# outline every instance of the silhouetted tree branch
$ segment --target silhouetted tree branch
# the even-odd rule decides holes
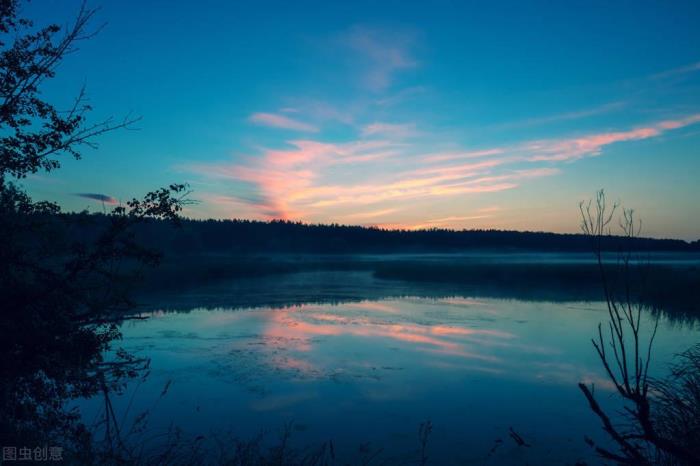
[[[600,418],[604,429],[620,450],[619,454],[595,445],[596,450],[602,457],[619,463],[640,465],[655,464],[658,457],[664,455],[674,458],[682,464],[698,464],[700,457],[674,438],[659,430],[653,415],[650,388],[649,368],[653,344],[658,328],[658,316],[654,321],[652,330],[644,348],[640,332],[644,305],[640,300],[633,298],[631,288],[633,272],[640,270],[639,264],[634,267],[631,248],[619,251],[616,264],[618,281],[612,282],[601,246],[606,235],[610,235],[610,225],[618,208],[618,202],[609,207],[603,190],[597,193],[595,201],[580,204],[583,231],[590,239],[597,262],[609,318],[607,333],[599,323],[597,337],[592,343],[610,380],[623,400],[627,402],[625,413],[631,422],[619,424],[613,421],[595,399],[593,388],[582,383],[578,385],[586,398],[592,411]],[[632,240],[641,233],[641,222],[635,221],[634,210],[623,209],[620,225],[625,237]]]
[[[54,77],[57,67],[66,55],[77,50],[77,44],[94,36],[100,28],[90,31],[88,28],[97,11],[83,3],[72,24],[64,30],[56,23],[35,30],[33,22],[17,16],[20,2],[16,0],[3,0],[0,14],[0,187],[8,176],[22,178],[41,169],[48,171],[58,168],[61,164],[55,156],[64,153],[80,159],[79,145],[95,146],[94,137],[116,129],[128,127],[140,119],[128,116],[118,121],[111,117],[95,123],[87,123],[86,114],[91,110],[83,85],[69,110],[61,110],[41,98],[40,87],[43,82]]]

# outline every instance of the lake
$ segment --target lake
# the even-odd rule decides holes
[[[151,359],[151,373],[144,381],[131,383],[123,395],[115,398],[115,410],[129,420],[148,410],[148,428],[142,440],[177,425],[188,438],[199,438],[206,452],[215,446],[234,449],[232,438],[252,439],[264,431],[263,444],[274,445],[287,425],[290,447],[308,452],[331,440],[335,456],[356,465],[376,454],[373,464],[417,464],[420,456],[419,426],[428,420],[433,425],[425,450],[431,464],[573,464],[579,461],[596,462],[584,435],[605,444],[605,435],[577,386],[578,382],[594,383],[601,403],[613,409],[616,401],[591,343],[599,322],[608,320],[604,302],[554,301],[490,298],[433,285],[419,285],[377,278],[369,271],[327,271],[233,280],[169,294],[163,305],[155,298],[143,310],[147,320],[128,321],[122,326],[125,349]],[[698,342],[699,326],[692,322],[672,321],[663,316],[656,339],[652,371],[659,376],[672,356]],[[94,417],[101,407],[100,399],[83,404],[85,418]],[[531,446],[518,446],[509,433],[511,428]],[[646,316],[645,329],[651,328],[651,316]]]

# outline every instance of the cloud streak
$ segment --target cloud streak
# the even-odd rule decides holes
[[[293,119],[284,115],[269,113],[254,113],[249,117],[249,121],[255,124],[265,126],[276,128],[293,130],[303,132],[309,132],[314,133],[319,131],[319,128],[313,125]]]
[[[657,80],[660,79],[664,79],[681,76],[700,71],[700,61],[693,63],[683,66],[668,70],[652,75],[651,79]]]
[[[566,121],[572,121],[608,113],[622,109],[626,104],[623,102],[612,102],[598,107],[546,116],[529,118],[504,124],[495,125],[494,128],[500,130],[531,127],[538,126]]]
[[[526,150],[532,153],[530,161],[559,161],[574,160],[586,156],[599,155],[605,146],[620,142],[642,140],[659,136],[668,131],[685,127],[700,122],[700,114],[694,114],[683,118],[674,120],[664,120],[653,124],[624,131],[597,133],[575,138],[535,141],[525,146]]]

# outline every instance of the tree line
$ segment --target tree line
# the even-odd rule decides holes
[[[547,232],[492,230],[448,230],[444,229],[410,230],[390,230],[378,228],[335,224],[310,224],[280,220],[267,221],[241,220],[203,220],[181,219],[179,228],[173,228],[169,221],[149,220],[136,226],[135,234],[140,243],[171,254],[224,253],[307,253],[311,254],[386,253],[441,253],[478,251],[493,252],[521,251],[526,252],[575,252],[588,253],[590,249],[589,238],[582,234],[562,234]],[[601,244],[602,251],[617,252],[623,247],[642,252],[685,252],[700,251],[700,241],[688,242],[676,239],[626,238],[619,236],[606,236]],[[64,233],[73,238],[90,239],[108,220],[108,215],[83,213],[62,214]]]

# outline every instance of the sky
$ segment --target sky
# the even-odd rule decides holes
[[[399,228],[485,228],[569,232],[579,231],[578,203],[604,187],[610,198],[636,210],[646,235],[696,240],[700,234],[700,2],[630,2],[430,1],[339,2],[102,1],[95,25],[106,22],[106,28],[63,61],[56,78],[45,84],[44,96],[66,107],[85,83],[95,119],[137,114],[142,119],[131,129],[101,136],[97,150],[86,148],[82,161],[65,160],[60,171],[32,176],[24,182],[35,198],[58,200],[66,210],[98,210],[173,182],[189,182],[196,203],[184,212],[192,218],[280,219]],[[75,0],[32,1],[24,11],[38,22],[68,23],[80,4]]]

